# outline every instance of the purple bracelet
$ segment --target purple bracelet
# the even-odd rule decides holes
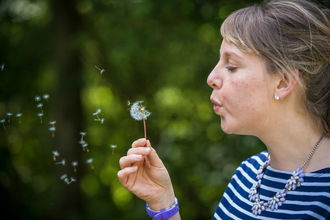
[[[154,211],[149,208],[148,203],[146,203],[146,209],[147,213],[150,217],[155,219],[156,220],[169,220],[167,219],[175,215],[179,210],[179,204],[177,199],[175,196],[175,204],[167,209],[163,209],[160,211]]]

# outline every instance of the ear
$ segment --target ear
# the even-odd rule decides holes
[[[297,83],[297,78],[299,75],[299,71],[298,69],[294,69],[294,74],[295,72],[296,76],[292,75],[284,74],[279,74],[279,76],[277,79],[275,87],[275,92],[274,97],[276,93],[277,96],[278,94],[280,98],[279,98],[280,100],[285,98],[286,97],[292,92],[295,87]]]

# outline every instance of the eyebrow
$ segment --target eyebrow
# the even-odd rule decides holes
[[[229,57],[233,56],[238,58],[239,59],[244,59],[235,53],[233,52],[226,52],[222,55],[225,57]],[[219,50],[219,59],[221,57],[221,53]]]

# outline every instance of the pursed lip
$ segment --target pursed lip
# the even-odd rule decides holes
[[[213,104],[214,104],[213,108],[216,114],[217,113],[218,113],[222,107],[222,105],[211,97],[211,99],[210,99]]]

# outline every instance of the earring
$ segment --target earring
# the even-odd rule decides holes
[[[277,93],[275,96],[276,101],[277,100],[281,99],[280,98],[280,97]]]

